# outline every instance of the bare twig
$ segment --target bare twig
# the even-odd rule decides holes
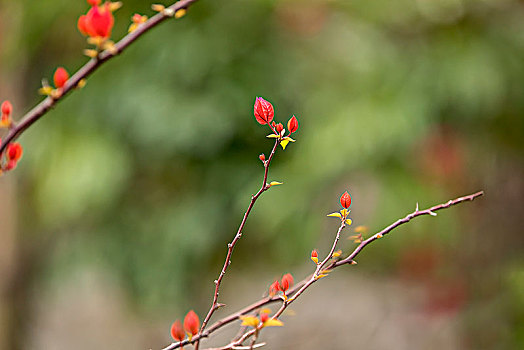
[[[328,268],[337,267],[344,264],[352,263],[353,259],[362,251],[362,249],[372,242],[384,236],[399,226],[408,222],[414,218],[419,216],[426,215],[437,216],[436,211],[448,208],[454,205],[467,201],[472,201],[476,198],[481,196],[485,193],[482,190],[471,195],[460,197],[424,210],[419,210],[417,202],[415,211],[398,220],[381,231],[375,234],[369,238],[361,242],[357,248],[346,258],[330,264]]]
[[[253,207],[257,200],[264,192],[268,190],[271,186],[267,181],[269,169],[272,160],[276,151],[276,149],[280,142],[280,139],[276,139],[268,159],[264,161],[264,174],[261,186],[258,192],[253,196],[240,224],[236,234],[232,241],[228,245],[228,249],[224,264],[218,278],[214,281],[215,285],[215,289],[212,304],[203,322],[199,332],[195,338],[196,340],[195,345],[195,349],[198,350],[200,342],[200,338],[214,312],[224,304],[218,303],[219,291],[222,280],[231,262],[231,257],[236,244],[240,239],[242,235],[242,232]]]
[[[68,80],[63,88],[60,96],[54,98],[49,96],[42,101],[30,111],[26,113],[14,127],[10,129],[8,133],[0,145],[0,154],[3,152],[9,143],[17,139],[23,132],[37,121],[76,87],[81,80],[86,78],[99,68],[101,65],[122,52],[131,44],[144,34],[165,20],[171,17],[167,13],[174,13],[179,10],[187,8],[198,0],[181,0],[166,8],[167,11],[160,12],[139,26],[132,32],[123,37],[119,42],[115,44],[114,51],[104,51],[95,58],[91,59],[72,76]]]

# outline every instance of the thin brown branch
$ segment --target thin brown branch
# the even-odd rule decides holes
[[[258,198],[272,186],[267,183],[269,168],[277,147],[281,140],[276,139],[269,157],[264,163],[264,175],[261,187],[257,193],[251,197],[250,203],[244,215],[241,223],[234,238],[228,245],[228,249],[225,261],[221,271],[217,279],[214,281],[215,285],[215,289],[212,304],[203,322],[198,335],[201,335],[214,312],[222,305],[218,303],[219,291],[222,280],[231,262],[231,257],[236,244],[240,240],[245,224],[252,209]],[[198,338],[195,344],[195,350],[198,350],[200,342]]]
[[[239,318],[240,316],[253,311],[265,305],[277,302],[283,302],[279,309],[272,317],[276,319],[282,314],[289,305],[293,302],[308,288],[314,283],[319,280],[318,274],[322,269],[325,262],[329,260],[333,253],[339,238],[341,230],[345,227],[345,222],[343,221],[338,230],[332,247],[330,253],[324,261],[317,265],[315,272],[298,283],[288,293],[293,296],[288,299],[283,300],[281,296],[268,297],[264,298],[241,310],[219,321],[210,327],[202,336],[208,336],[215,330]],[[448,208],[454,205],[473,200],[483,195],[483,191],[481,191],[470,195],[461,197],[442,204],[437,205],[424,210],[419,210],[417,205],[415,211],[398,220],[364,241],[346,258],[333,262],[327,266],[327,269],[333,269],[340,266],[348,264],[353,264],[355,258],[362,250],[366,246],[372,242],[389,233],[396,228],[418,216],[427,215],[436,216],[436,211]],[[256,329],[252,329],[244,334],[238,339],[220,348],[206,350],[225,350],[237,348],[243,344],[243,342],[256,333]]]
[[[481,196],[485,193],[482,190],[471,195],[460,197],[424,210],[419,210],[417,202],[415,211],[398,220],[381,231],[375,234],[369,238],[361,242],[350,255],[346,258],[331,264],[328,268],[337,267],[344,264],[352,263],[353,259],[362,251],[362,249],[374,241],[389,233],[394,229],[403,224],[407,223],[416,217],[426,215],[437,216],[436,212],[466,201],[472,201],[476,198]]]
[[[180,9],[187,8],[198,0],[181,0],[166,8],[168,11],[159,12],[148,20],[137,27],[137,29],[123,37],[115,46],[114,52],[104,51],[100,53],[97,57],[90,60],[83,66],[69,79],[64,87],[60,96],[53,98],[49,96],[24,115],[16,125],[10,129],[0,145],[0,154],[3,152],[9,143],[15,140],[27,129],[42,117],[59,102],[75,89],[81,80],[85,79],[98,69],[101,65],[122,52],[130,45],[144,34],[165,20],[172,17],[165,14],[170,12],[174,13]]]

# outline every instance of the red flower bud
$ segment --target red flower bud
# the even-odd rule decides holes
[[[177,320],[172,324],[171,329],[171,335],[175,341],[182,341],[185,337],[185,333],[180,321],[181,320]]]
[[[87,0],[88,3],[92,6],[98,6],[100,4],[101,0]]]
[[[293,285],[294,281],[292,275],[288,273],[289,274],[285,274],[282,278],[280,286],[281,290],[284,292],[289,289],[289,287]]]
[[[256,119],[258,123],[262,125],[269,124],[273,120],[274,114],[274,110],[272,104],[261,97],[257,97],[255,101],[254,108],[254,114]]]
[[[347,191],[341,196],[340,201],[340,202],[343,208],[348,209],[351,204],[351,198],[348,192]]]
[[[9,117],[12,111],[12,104],[10,103],[11,102],[7,100],[3,102],[1,106],[1,112],[3,116]]]
[[[277,123],[279,124],[276,124],[275,128],[278,134],[280,134],[281,133],[283,129],[283,125],[281,123]]]
[[[290,134],[296,132],[298,129],[298,121],[294,115],[288,122],[287,125],[288,129],[290,133]]]
[[[135,14],[134,14],[132,18],[132,22],[138,24],[145,22],[147,19],[147,17],[137,13]]]
[[[263,162],[265,161],[265,156],[263,153],[259,155],[259,159]]]
[[[114,18],[110,9],[110,3],[106,2],[103,7],[94,6],[89,10],[87,14],[80,17],[77,23],[77,27],[82,34],[92,37],[101,37],[105,39],[109,38],[114,24]]]
[[[269,318],[269,315],[266,313],[262,312],[260,315],[260,319],[262,323],[266,322]]]
[[[198,334],[200,323],[199,319],[195,312],[191,309],[187,314],[184,319],[184,328],[186,332],[194,336],[194,335]]]
[[[317,264],[318,264],[318,254],[317,250],[313,250],[311,254],[311,260]]]
[[[55,86],[57,88],[62,88],[66,83],[69,78],[69,75],[67,71],[62,67],[58,67],[55,72],[53,77]]]
[[[276,281],[272,283],[269,289],[269,295],[272,296],[276,295],[280,290],[280,286],[278,281]]]
[[[23,148],[22,147],[19,143],[15,142],[8,144],[8,145],[6,149],[6,155],[8,160],[11,161],[17,162],[22,156],[23,152]]]

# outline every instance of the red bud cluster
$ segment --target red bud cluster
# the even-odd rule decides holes
[[[17,142],[13,142],[8,144],[4,152],[0,156],[0,174],[4,171],[12,170],[16,167],[18,162],[21,158],[23,153],[23,149],[21,145]],[[14,125],[11,118],[11,114],[13,109],[11,102],[7,100],[2,103],[0,107],[1,115],[0,128],[10,128]],[[1,138],[0,141],[1,144]]]
[[[280,282],[277,280],[271,284],[271,285],[269,289],[269,294],[272,296],[276,295],[279,291],[281,291],[285,294],[286,291],[292,286],[293,286],[294,282],[293,278],[291,274],[287,273],[282,278]]]
[[[290,137],[292,133],[296,132],[299,126],[297,118],[294,116],[288,120],[287,127],[289,132],[286,136],[284,126],[282,123],[277,123],[273,121],[274,115],[274,109],[271,103],[261,97],[256,97],[254,107],[254,114],[255,118],[259,124],[263,125],[267,124],[270,128],[272,130],[273,134],[266,136],[269,138],[275,138],[278,142],[284,151],[286,147],[290,142],[295,142],[295,140]]]
[[[171,335],[175,341],[181,341],[185,339],[186,332],[189,337],[189,339],[198,334],[200,326],[200,321],[198,317],[194,311],[190,310],[186,315],[183,324],[183,328],[181,323],[178,319],[172,324],[171,329]]]
[[[23,150],[22,146],[18,143],[16,142],[12,142],[14,143],[9,143],[6,148],[5,155],[6,161],[7,163],[1,167],[2,172],[3,171],[8,171],[14,169],[17,165],[18,162],[21,158],[23,154]]]
[[[88,0],[88,3],[92,6],[86,15],[82,15],[78,20],[77,26],[80,32],[84,35],[94,38],[98,37],[103,39],[107,39],[111,36],[111,32],[114,24],[114,18],[111,9],[111,2],[105,2],[103,6],[99,6],[101,0]]]

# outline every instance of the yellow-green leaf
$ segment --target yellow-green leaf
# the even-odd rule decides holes
[[[53,89],[53,88],[49,86],[45,86],[41,88],[40,88],[38,92],[40,93],[38,94],[45,95],[50,95],[52,93]]]
[[[329,217],[335,217],[342,218],[341,214],[339,212],[335,212],[330,214],[326,215]]]
[[[281,185],[284,183],[276,181],[271,181],[273,182],[270,182],[269,186]]]
[[[281,326],[283,326],[283,324],[280,320],[274,319],[269,319],[263,323],[263,327]]]
[[[279,138],[279,135],[275,134],[271,134],[266,136],[268,138]]]
[[[175,19],[178,19],[182,17],[186,14],[187,10],[185,9],[180,9],[174,13],[176,14],[174,15]]]
[[[254,316],[240,316],[239,318],[243,321],[241,325],[244,326],[251,326],[256,328],[259,324],[260,322],[258,318]]]
[[[348,226],[352,224],[352,220],[351,219],[347,219],[346,222],[346,223]]]
[[[284,151],[289,142],[289,140],[283,139],[280,143],[280,144],[283,149]]]
[[[283,140],[287,140],[289,142],[295,142],[297,141],[293,139],[288,136],[287,136],[283,138]]]

